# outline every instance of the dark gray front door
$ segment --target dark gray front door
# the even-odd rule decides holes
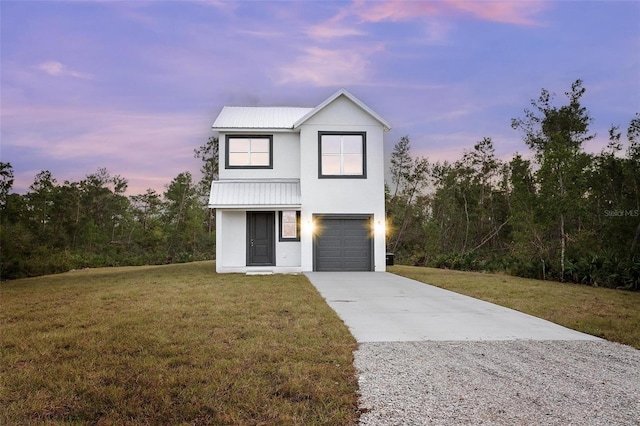
[[[274,259],[275,247],[275,212],[247,212],[247,266],[271,266],[275,265]]]
[[[314,237],[314,271],[372,271],[372,264],[373,244],[371,226],[371,220],[369,216],[356,215],[332,216],[316,216],[317,232]]]

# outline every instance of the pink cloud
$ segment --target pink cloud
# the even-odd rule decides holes
[[[363,31],[358,30],[352,26],[348,25],[341,25],[334,23],[324,23],[312,27],[306,32],[310,37],[318,39],[328,39],[355,36],[361,36],[365,34]]]
[[[545,3],[539,0],[525,1],[479,1],[457,0],[425,1],[417,1],[407,2],[391,0],[370,2],[363,0],[356,0],[352,7],[352,12],[365,22],[398,21],[404,21],[418,18],[442,15],[446,16],[469,15],[479,19],[521,25],[535,25],[539,23],[533,18],[545,7]]]
[[[328,39],[355,36],[360,36],[366,34],[350,23],[346,24],[342,22],[349,14],[344,8],[336,16],[325,22],[313,26],[306,32],[310,37],[318,39]]]
[[[369,63],[368,57],[370,53],[365,50],[351,49],[339,49],[335,50],[312,47],[304,50],[302,54],[291,63],[280,68],[281,77],[280,84],[308,82],[316,86],[329,86],[355,84],[365,81],[368,77]]]
[[[88,74],[73,70],[64,65],[60,62],[56,61],[49,61],[40,64],[36,66],[36,68],[52,76],[68,76],[76,78],[87,79],[93,78]]]

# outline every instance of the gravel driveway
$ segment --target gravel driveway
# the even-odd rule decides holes
[[[355,354],[355,364],[360,372],[361,409],[366,411],[361,417],[360,425],[640,425],[640,351],[626,346],[604,341],[525,341],[457,342],[417,342],[361,343]]]
[[[640,352],[630,347],[601,340],[534,317],[387,273],[313,273],[305,274],[349,328],[359,343],[359,349],[354,354],[356,367],[359,371],[361,425],[640,425]]]

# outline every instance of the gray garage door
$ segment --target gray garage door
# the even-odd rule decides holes
[[[314,270],[319,271],[372,271],[372,248],[373,244],[371,232],[370,217],[358,215],[356,216],[315,216],[317,234],[314,238]]]

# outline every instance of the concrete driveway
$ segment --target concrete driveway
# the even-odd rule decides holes
[[[523,313],[385,272],[311,272],[305,274],[349,328],[358,342],[459,341],[542,340],[601,340],[596,337],[574,331],[550,322]]]

